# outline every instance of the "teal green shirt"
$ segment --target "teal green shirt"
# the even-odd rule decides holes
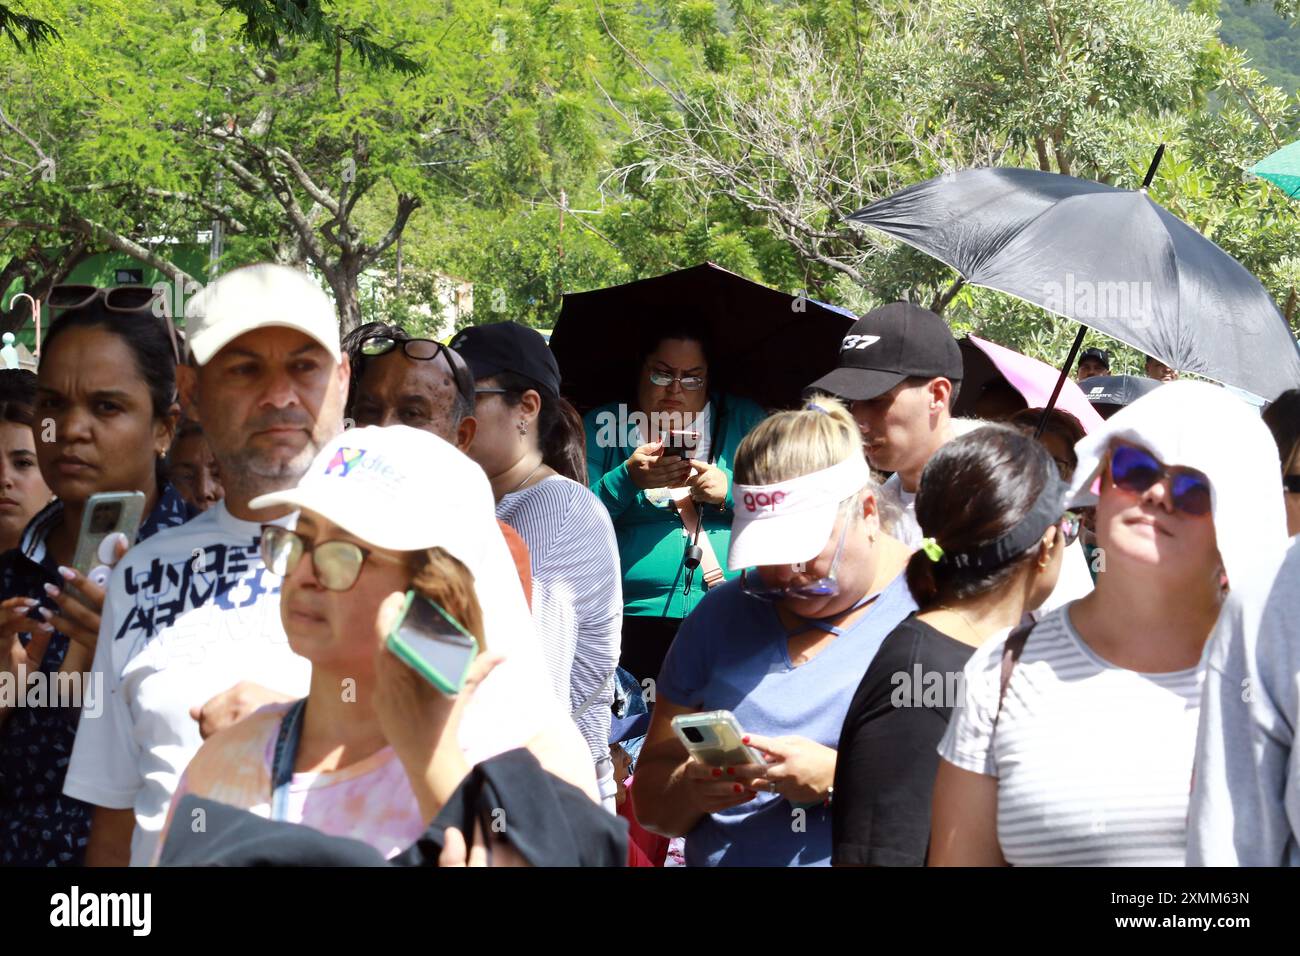
[[[592,410],[585,417],[589,488],[608,510],[616,532],[622,569],[625,615],[683,618],[694,608],[704,593],[703,576],[697,569],[689,593],[684,593],[685,569],[682,562],[687,541],[676,509],[655,507],[629,477],[624,465],[637,446],[623,441],[630,436],[619,434],[619,403],[611,403]],[[728,579],[739,573],[726,571],[733,505],[731,486],[735,451],[741,440],[766,415],[762,408],[750,400],[732,396],[712,396],[710,418],[712,463],[727,473],[728,493],[723,505],[698,505],[703,519],[703,530]]]

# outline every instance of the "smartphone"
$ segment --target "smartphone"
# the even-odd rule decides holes
[[[459,622],[436,602],[412,590],[407,592],[403,608],[386,638],[386,645],[393,654],[416,671],[444,694],[455,695],[461,690],[478,652],[478,643]]]
[[[685,460],[693,457],[700,437],[699,432],[686,430],[671,430],[665,435],[662,453],[663,457],[675,457]]]
[[[107,492],[94,494],[87,501],[84,511],[73,564],[74,568],[84,575],[97,565],[112,563],[99,554],[99,548],[105,538],[116,533],[125,534],[129,544],[133,544],[142,518],[146,497],[141,491],[127,492]]]
[[[37,599],[40,607],[56,610],[56,605],[44,592],[44,584],[50,584],[61,589],[66,584],[61,577],[15,548],[0,554],[0,596],[7,597],[25,596]],[[44,621],[36,606],[28,611],[27,615],[31,620]]]
[[[766,763],[760,752],[743,743],[744,733],[731,711],[720,710],[693,714],[680,715],[672,719],[671,727],[693,758],[711,767],[723,767]]]

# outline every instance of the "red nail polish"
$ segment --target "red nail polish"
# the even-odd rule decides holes
[[[721,776],[722,771],[718,768],[714,768],[711,774],[715,777]]]
[[[742,792],[742,788],[739,784],[735,784],[734,786],[734,790],[737,794],[738,793]]]
[[[728,767],[727,770],[727,774],[730,775],[734,776],[735,773],[734,768]]]
[[[750,742],[750,737],[748,736],[744,736],[741,741],[745,744],[749,744]]]

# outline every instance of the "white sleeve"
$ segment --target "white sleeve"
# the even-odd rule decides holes
[[[1295,788],[1300,775],[1294,743],[1300,652],[1297,645],[1284,571],[1273,588],[1234,589],[1226,601],[1205,652],[1206,672],[1189,809],[1187,861],[1189,865],[1236,866],[1277,866],[1296,862],[1296,840],[1288,815],[1287,803],[1296,801]]]
[[[611,521],[598,500],[585,489],[580,490],[573,503],[574,528],[566,537],[565,546],[555,556],[572,580],[582,582],[574,595],[578,631],[570,682],[570,711],[576,713],[575,720],[592,750],[593,758],[600,759],[609,755],[608,736],[612,717],[611,708],[614,698],[615,672],[621,652],[622,600],[620,567],[616,538]]]
[[[938,747],[938,753],[946,761],[964,770],[994,777],[998,776],[993,747],[993,720],[998,703],[1002,651],[1006,641],[1006,636],[999,640],[990,640],[977,649],[963,670],[963,694],[953,712],[947,729]]]
[[[84,704],[64,784],[64,794],[97,806],[116,809],[133,809],[138,792],[145,782],[140,771],[140,754],[134,735],[134,720],[118,678],[119,664],[116,660],[114,635],[122,609],[127,603],[123,581],[123,564],[114,569],[110,581],[91,671],[92,696]]]

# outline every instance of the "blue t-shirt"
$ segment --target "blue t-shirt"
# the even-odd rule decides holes
[[[798,735],[835,749],[854,693],[884,638],[917,607],[901,574],[882,590],[870,610],[811,660],[795,668],[789,657],[787,632],[773,605],[745,594],[734,580],[709,591],[694,611],[685,618],[668,653],[658,680],[657,693],[677,705],[708,711],[722,709],[732,711],[743,730],[767,736]],[[686,837],[687,865],[786,866],[829,866],[831,858],[831,811],[821,806],[807,808],[801,820],[785,797],[761,791],[752,801],[704,817]]]

